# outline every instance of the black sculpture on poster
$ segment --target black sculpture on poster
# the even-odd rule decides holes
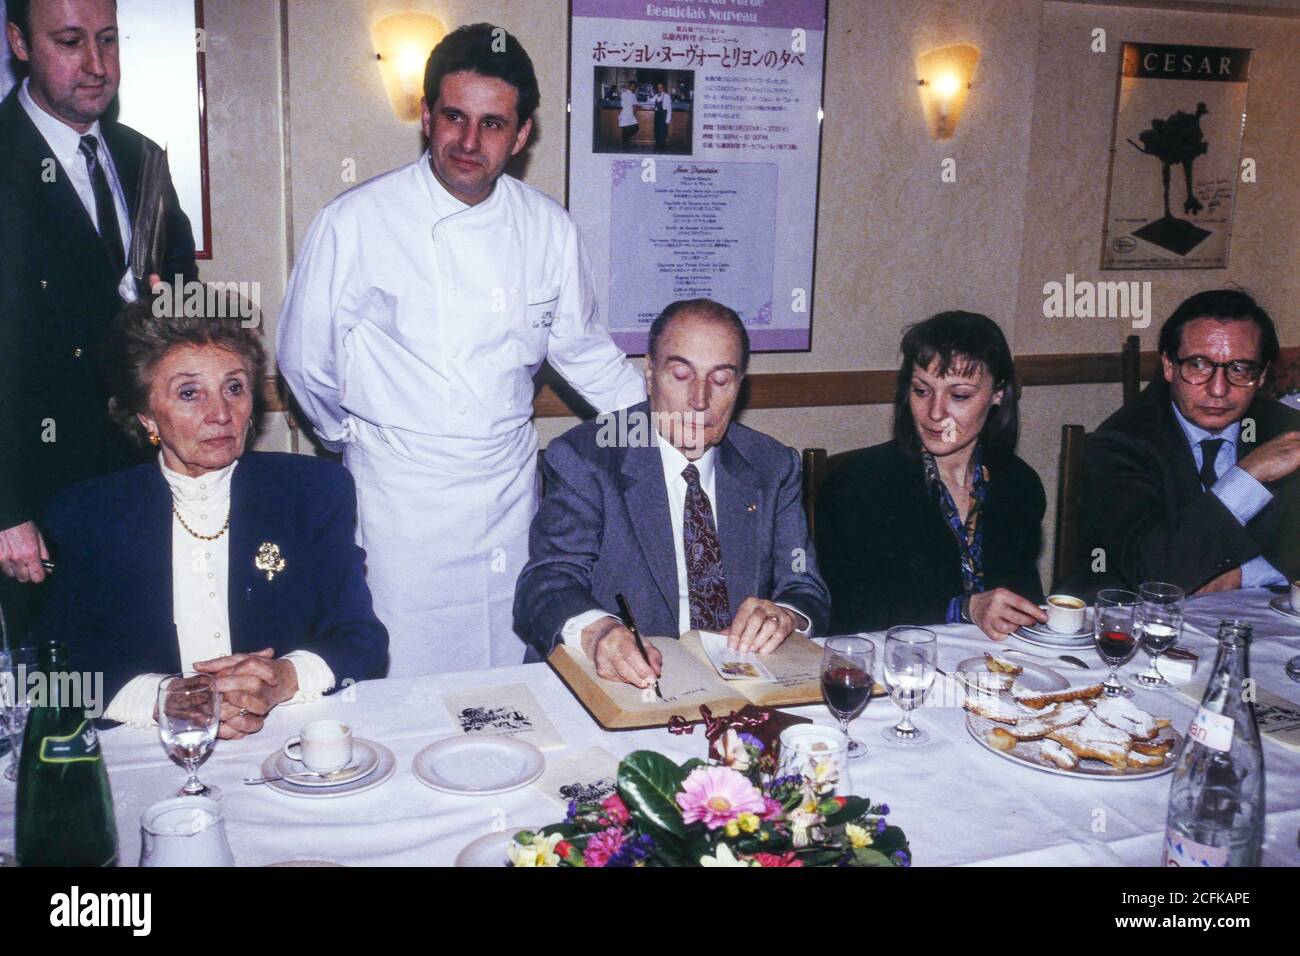
[[[1183,206],[1184,214],[1195,215],[1201,211],[1202,205],[1194,194],[1192,169],[1195,160],[1208,152],[1209,146],[1201,128],[1201,117],[1210,112],[1204,102],[1198,102],[1194,114],[1180,110],[1165,119],[1153,118],[1150,127],[1139,134],[1140,145],[1131,139],[1126,140],[1141,152],[1159,159],[1162,165],[1164,216],[1134,231],[1134,235],[1183,256],[1212,233],[1173,215],[1170,208],[1171,169],[1175,165],[1181,165],[1184,171],[1186,195]]]

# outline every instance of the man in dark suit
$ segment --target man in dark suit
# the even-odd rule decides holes
[[[120,83],[115,0],[8,0],[6,34],[15,59],[29,74],[0,105],[0,386],[0,601],[10,618],[12,640],[20,636],[34,616],[48,551],[36,521],[49,497],[63,487],[134,461],[126,443],[110,424],[93,369],[95,350],[113,315],[136,294],[126,263],[144,136],[104,117]],[[192,233],[172,188],[167,184],[165,274],[197,279]]]
[[[1235,289],[1201,292],[1182,302],[1162,328],[1159,341],[1163,377],[1147,387],[1139,398],[1114,414],[1090,437],[1084,459],[1082,503],[1088,572],[1084,592],[1111,585],[1135,588],[1143,581],[1173,582],[1189,593],[1281,584],[1300,575],[1300,513],[1300,413],[1258,394],[1267,369],[1280,350],[1270,315],[1248,295]]]
[[[518,579],[514,608],[516,628],[536,653],[547,654],[559,642],[581,645],[601,676],[647,687],[658,674],[660,658],[652,647],[648,665],[617,614],[616,594],[625,594],[640,630],[647,635],[678,635],[694,628],[725,633],[736,650],[769,653],[794,631],[825,630],[830,596],[819,575],[802,505],[799,458],[792,449],[731,420],[749,357],[748,334],[735,312],[709,299],[674,302],[651,324],[646,379],[648,401],[578,426],[549,445],[544,460],[546,493],[530,532],[530,560]]]

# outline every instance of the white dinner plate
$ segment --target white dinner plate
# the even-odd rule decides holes
[[[1167,774],[1173,771],[1181,737],[1172,727],[1162,728],[1153,742],[1173,740],[1169,755],[1161,766],[1153,767],[1128,767],[1117,771],[1101,761],[1082,759],[1074,769],[1064,769],[1043,758],[1037,741],[1020,741],[1009,751],[1000,751],[990,745],[984,735],[991,729],[1003,725],[967,711],[966,725],[969,732],[984,748],[1002,758],[1032,769],[1062,776],[1100,780],[1124,780],[1147,779]]]
[[[316,779],[308,775],[310,772],[302,762],[293,760],[281,751],[276,760],[275,770],[277,774],[294,775],[293,784],[313,788],[331,788],[353,783],[368,776],[377,770],[380,760],[378,752],[368,744],[354,739],[352,764],[347,768]]]
[[[507,845],[517,833],[527,830],[536,831],[540,827],[520,827],[484,835],[467,844],[456,857],[453,865],[464,868],[499,868],[508,865]]]
[[[1015,679],[1018,683],[1031,690],[1044,692],[1064,689],[1070,686],[1069,680],[1056,671],[1048,667],[1017,660],[1012,662],[1024,669]],[[957,673],[973,673],[983,675],[992,673],[988,670],[984,656],[965,659],[957,665]]]
[[[1291,606],[1289,593],[1276,596],[1269,601],[1269,607],[1288,618],[1300,620],[1300,612],[1298,612]]]
[[[417,779],[433,789],[454,794],[477,795],[499,794],[527,786],[541,776],[546,763],[542,754],[533,744],[508,736],[472,737],[457,736],[440,740],[422,749],[413,760],[412,769]]]
[[[377,756],[377,764],[374,770],[361,777],[355,777],[343,784],[331,786],[304,786],[298,783],[282,780],[272,781],[263,785],[287,796],[309,798],[337,798],[363,792],[376,788],[393,776],[397,764],[395,756],[387,747],[376,742],[354,737],[354,758],[359,749],[370,748]],[[278,751],[267,756],[261,767],[261,776],[274,776],[278,774],[278,757],[283,753]]]

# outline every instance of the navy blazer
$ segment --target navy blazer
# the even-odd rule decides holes
[[[232,477],[229,546],[228,596],[231,649],[240,654],[271,647],[277,657],[295,649],[317,653],[335,673],[335,691],[352,682],[382,677],[387,669],[388,632],[376,617],[364,575],[364,551],[355,543],[356,501],[352,477],[336,463],[300,455],[250,452],[241,457]],[[105,705],[133,677],[143,673],[175,673],[192,668],[193,661],[181,661],[173,614],[172,495],[156,461],[103,476],[66,489],[52,499],[46,518],[57,569],[50,578],[52,592],[36,628],[38,639],[64,641],[75,670],[104,672]],[[262,543],[277,544],[286,567],[270,580],[253,562]]]
[[[533,654],[549,654],[568,619],[596,607],[617,614],[616,594],[624,593],[643,635],[678,636],[679,595],[676,560],[661,455],[648,429],[642,433],[650,442],[642,447],[618,447],[599,438],[607,415],[579,425],[548,445],[543,462],[546,493],[530,530],[530,559],[517,582],[514,609],[516,631],[529,642]],[[829,593],[820,576],[801,501],[801,470],[797,453],[769,437],[733,422],[717,449],[714,506],[732,615],[744,599],[752,596],[790,604],[809,618],[815,633],[825,630],[829,613]],[[648,414],[648,403],[641,403],[612,415]]]

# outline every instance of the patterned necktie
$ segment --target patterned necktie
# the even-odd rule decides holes
[[[689,594],[690,628],[719,632],[725,630],[731,623],[728,594],[722,564],[722,554],[708,497],[701,486],[697,466],[691,463],[681,473],[687,484],[683,525],[683,541]]]
[[[94,194],[99,232],[114,268],[119,270],[125,266],[125,255],[122,237],[117,217],[116,205],[102,165],[98,161],[98,140],[92,135],[85,135],[80,138],[80,150],[84,155]]]
[[[1203,461],[1199,474],[1199,478],[1203,488],[1207,490],[1213,486],[1217,480],[1214,464],[1221,447],[1226,439],[1206,439],[1200,441]]]

